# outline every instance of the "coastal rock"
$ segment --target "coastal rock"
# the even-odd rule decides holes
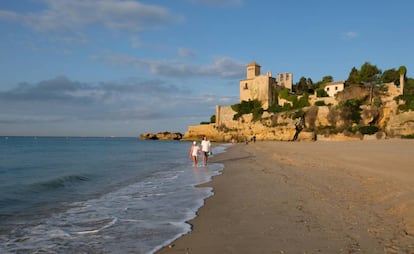
[[[219,125],[212,124],[189,126],[187,131],[182,138],[184,140],[201,140],[203,136],[208,136],[211,141],[218,142],[230,142],[233,140],[240,142],[251,141],[254,135],[258,141],[292,141],[296,133],[295,124],[299,121],[296,119],[292,119],[287,112],[284,114],[265,114],[261,121],[252,122],[252,114],[243,115],[239,120],[228,120]],[[315,132],[303,130],[298,135],[297,141],[316,141],[314,140],[335,141],[364,140],[373,139],[382,139],[386,137],[395,137],[414,134],[414,112],[408,112],[396,114],[397,109],[397,105],[390,103],[388,107],[384,107],[382,112],[379,113],[379,126],[383,125],[385,132],[381,132],[373,135],[346,135],[343,133],[329,133],[329,128],[325,135],[316,134]],[[323,128],[327,126],[331,126],[330,119],[330,112],[328,106],[321,106],[311,118],[308,114],[305,118],[306,120],[306,127]],[[366,107],[362,117],[362,121],[367,124],[373,120],[373,111],[370,107]],[[340,120],[336,120],[337,127],[344,123]]]
[[[396,136],[413,135],[414,131],[414,112],[410,111],[411,112],[405,112],[397,114],[390,114],[388,122],[385,129],[387,133],[391,136]]]
[[[286,125],[273,127],[266,126],[259,122],[246,122],[246,118],[241,122],[235,121],[228,125],[230,126],[217,126],[214,124],[203,125],[189,126],[187,131],[181,140],[201,140],[203,136],[208,136],[211,141],[216,142],[230,142],[233,140],[240,142],[251,141],[254,135],[258,141],[292,141],[296,131],[293,120],[290,125]],[[302,141],[310,141],[316,138],[312,132],[301,132],[299,135],[297,140]]]
[[[342,100],[355,98],[364,99],[368,94],[359,85],[336,98],[315,98],[325,101],[325,106],[317,106],[313,104],[307,107],[303,107],[300,111],[294,110],[277,113],[264,112],[259,121],[253,121],[253,114],[244,114],[236,120],[232,119],[236,113],[231,106],[216,106],[216,123],[194,126],[189,126],[183,137],[184,140],[200,140],[205,134],[210,140],[218,142],[229,142],[235,140],[241,142],[249,141],[254,137],[259,141],[290,141],[294,140],[301,141],[312,141],[317,140],[336,141],[359,140],[382,139],[390,137],[401,137],[414,135],[414,112],[400,112],[398,108],[403,102],[397,102],[394,98],[400,94],[400,90],[392,83],[383,85],[387,88],[380,98],[381,105],[367,104],[360,106],[360,121],[351,126],[346,116],[350,114],[336,105]],[[357,128],[362,126],[378,126],[381,131],[371,135],[362,135]],[[297,129],[298,123],[300,127]]]
[[[145,140],[181,140],[183,136],[181,133],[177,132],[173,133],[167,132],[160,132],[158,133],[146,133],[140,134],[140,139]]]

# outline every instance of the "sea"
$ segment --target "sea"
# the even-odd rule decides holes
[[[210,181],[212,177],[220,174],[223,168],[222,164],[210,163],[206,166],[193,167],[189,154],[191,143],[180,141],[143,141],[137,138],[69,137],[0,137],[0,253],[154,253],[174,240],[191,231],[191,225],[186,222],[195,217],[199,208],[203,206],[205,199],[213,194],[213,189],[206,187],[197,187],[197,185]],[[213,147],[213,155],[226,151],[226,144]]]

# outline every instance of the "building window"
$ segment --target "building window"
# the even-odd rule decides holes
[[[327,87],[326,89],[327,93],[329,91],[329,87]]]
[[[248,89],[248,83],[245,83],[244,88],[245,90]]]
[[[286,74],[286,80],[289,80],[289,74]]]
[[[335,90],[338,90],[338,88],[339,87],[335,86]]]

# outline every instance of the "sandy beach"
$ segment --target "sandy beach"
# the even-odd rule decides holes
[[[213,187],[215,195],[206,200],[205,205],[200,209],[196,218],[189,222],[193,227],[192,231],[157,253],[256,253],[414,253],[414,140],[383,140],[340,142],[261,142],[232,145],[226,153],[215,155],[212,161],[225,164],[224,172],[205,185]]]

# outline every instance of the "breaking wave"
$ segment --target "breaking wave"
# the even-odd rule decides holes
[[[79,175],[67,175],[69,176],[64,176],[49,180],[48,181],[40,182],[33,184],[32,185],[32,191],[36,192],[40,192],[57,189],[68,187],[71,187],[80,183],[90,181],[90,178],[85,176]]]

